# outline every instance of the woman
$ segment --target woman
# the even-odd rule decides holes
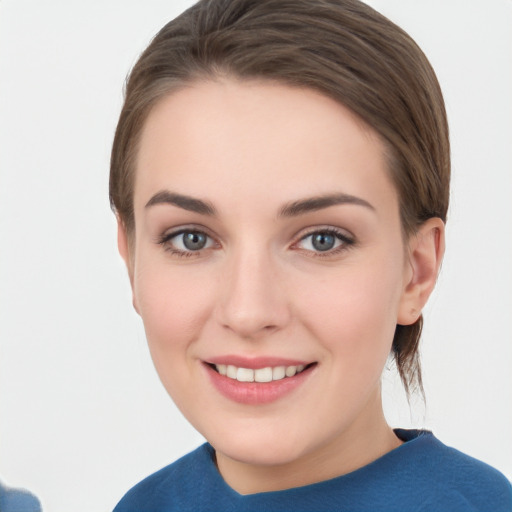
[[[433,71],[422,52],[404,32],[363,3],[355,1],[203,0],[164,27],[138,61],[130,76],[112,153],[110,195],[119,223],[119,246],[131,280],[134,306],[143,320],[153,361],[163,384],[184,415],[209,443],[138,484],[123,499],[115,510],[511,510],[511,487],[499,472],[442,444],[428,431],[391,430],[382,411],[380,375],[391,352],[407,392],[422,385],[417,349],[422,323],[421,312],[435,284],[443,254],[450,171],[448,131],[442,95]]]

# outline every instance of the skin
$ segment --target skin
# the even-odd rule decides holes
[[[353,471],[401,445],[386,421],[381,406],[380,377],[390,351],[396,324],[414,323],[434,286],[444,248],[444,227],[441,219],[429,219],[410,240],[404,241],[400,223],[397,193],[389,177],[381,142],[376,133],[342,105],[314,91],[272,83],[223,79],[195,83],[169,95],[153,108],[143,130],[137,162],[134,201],[136,228],[130,239],[119,221],[119,249],[126,262],[132,284],[134,305],[144,323],[151,355],[163,385],[191,424],[215,447],[219,471],[227,483],[241,494],[289,488],[320,481]],[[316,363],[300,386],[277,401],[261,405],[240,404],[226,398],[212,386],[203,362],[226,354],[290,358]],[[294,215],[282,215],[283,207],[298,200],[335,194],[348,194],[368,204],[341,203]],[[152,197],[164,190],[205,201],[217,214],[191,211],[166,201],[147,206]],[[180,236],[169,235],[184,227],[202,231],[210,237],[204,250],[190,251],[183,247]],[[322,252],[313,247],[310,233],[333,228],[352,243],[337,239],[335,249]]]

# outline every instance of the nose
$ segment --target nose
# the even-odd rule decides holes
[[[228,329],[242,338],[249,339],[257,339],[283,328],[287,325],[291,317],[289,304],[286,296],[284,283],[277,264],[267,252],[247,249],[232,255],[226,263],[223,275],[219,276],[221,291],[218,307],[218,318],[223,328]]]

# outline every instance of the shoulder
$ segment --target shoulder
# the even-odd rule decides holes
[[[114,512],[139,512],[143,510],[148,512],[166,510],[188,510],[192,506],[191,497],[197,494],[199,487],[199,481],[208,478],[210,466],[213,466],[211,446],[206,443],[178,460],[147,477],[128,491],[114,509]]]
[[[416,492],[424,492],[425,496],[424,504],[427,510],[430,505],[441,511],[443,506],[452,510],[479,510],[512,511],[512,486],[503,474],[485,463],[480,461],[444,444],[427,431],[400,431],[396,433],[406,441],[397,451],[397,455],[403,455],[403,463],[400,471],[403,482],[414,488]]]

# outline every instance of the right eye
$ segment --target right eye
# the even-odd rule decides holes
[[[215,244],[213,239],[205,233],[201,231],[192,229],[188,229],[164,235],[159,242],[167,250],[174,254],[185,256],[188,256],[206,249],[212,248]]]

